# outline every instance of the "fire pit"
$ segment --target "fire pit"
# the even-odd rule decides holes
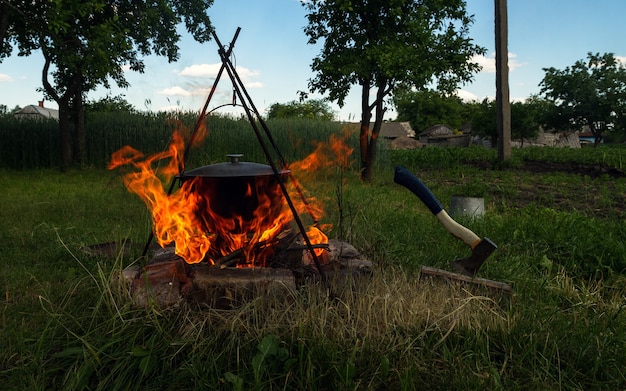
[[[310,264],[310,258],[303,246],[298,246],[293,253],[292,259],[300,261],[300,268],[293,265],[289,267],[222,267],[209,264],[205,262],[191,265],[175,254],[172,247],[155,250],[148,264],[144,266],[135,264],[124,268],[121,281],[127,286],[133,302],[137,307],[145,307],[153,303],[164,307],[176,305],[181,301],[198,303],[212,308],[225,309],[237,308],[255,297],[273,292],[287,297],[294,294],[304,284],[319,281],[314,273],[302,273]],[[335,289],[345,289],[346,285],[370,275],[372,271],[372,263],[361,255],[359,251],[348,243],[331,239],[324,250],[325,268],[331,286]]]
[[[252,102],[229,57],[239,32],[239,28],[227,50],[213,32],[222,64],[195,128],[186,142],[181,132],[175,130],[167,150],[147,157],[128,145],[113,154],[109,169],[130,165],[137,170],[124,176],[125,186],[140,197],[151,211],[153,227],[142,255],[148,257],[148,264],[124,269],[124,277],[130,284],[140,305],[143,298],[156,294],[156,300],[165,304],[180,298],[204,297],[203,302],[215,301],[216,296],[229,296],[223,286],[267,286],[267,281],[279,281],[279,286],[290,288],[310,275],[327,284],[326,264],[341,275],[344,270],[372,270],[368,262],[345,262],[347,254],[353,254],[341,243],[336,246],[340,251],[333,251],[327,237],[318,226],[319,217],[316,205],[307,199],[275,143],[262,117]],[[233,89],[233,106],[238,99],[245,112],[269,165],[240,161],[241,155],[229,155],[231,161],[184,171],[185,162],[191,146],[198,143],[199,135],[206,135],[207,108],[223,70],[230,76]],[[334,144],[327,150],[342,154],[340,162],[345,165],[352,149],[348,147],[336,148]],[[161,249],[149,254],[152,239],[156,239]],[[308,229],[299,215],[305,212],[311,217]],[[170,159],[166,167],[153,164],[162,159]],[[164,191],[163,179],[170,182],[169,191]],[[174,183],[180,183],[179,189],[174,192]]]
[[[114,157],[115,165],[131,164],[139,168],[139,172],[127,174],[124,178],[127,187],[138,194],[152,211],[154,234],[161,246],[148,251],[146,264],[130,266],[123,271],[124,279],[129,286],[134,303],[143,307],[153,300],[161,305],[171,305],[182,299],[195,301],[219,308],[232,308],[259,294],[272,290],[293,291],[306,281],[320,281],[326,276],[343,281],[345,276],[366,275],[372,270],[371,263],[360,256],[359,252],[347,243],[329,240],[315,224],[310,226],[305,237],[302,230],[296,228],[294,213],[287,206],[288,193],[298,194],[296,183],[289,170],[284,169],[277,172],[269,165],[241,161],[241,155],[229,155],[231,161],[200,167],[175,175],[175,183],[180,183],[178,190],[168,193],[164,192],[158,171],[151,168],[153,157],[145,157],[131,149],[123,149]],[[158,158],[171,158],[170,164],[160,172],[175,172],[181,143],[175,133],[169,152],[161,154]],[[314,203],[309,198],[308,202],[291,200],[297,212],[311,212]],[[321,274],[315,259],[325,268],[325,274]],[[339,140],[331,138],[329,144],[335,145]]]

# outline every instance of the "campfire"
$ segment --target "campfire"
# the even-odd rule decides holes
[[[298,179],[325,166],[347,166],[353,149],[347,145],[348,131],[342,137],[334,135],[326,142],[319,142],[314,152],[300,162],[287,162],[278,149],[268,128],[246,91],[229,57],[240,30],[238,29],[227,50],[214,32],[213,37],[218,45],[222,64],[193,131],[186,138],[184,128],[175,131],[166,150],[149,156],[127,145],[112,155],[108,169],[130,169],[123,177],[127,189],[140,197],[152,214],[152,229],[143,254],[149,262],[142,267],[133,266],[124,270],[124,277],[137,295],[135,302],[145,304],[150,294],[163,304],[178,300],[180,296],[193,297],[215,304],[217,300],[226,297],[232,298],[249,291],[250,284],[255,288],[277,282],[281,286],[295,286],[295,279],[317,274],[323,282],[328,283],[325,264],[341,263],[358,258],[358,251],[346,243],[330,241],[324,231],[330,228],[319,223],[324,211],[315,198],[310,197]],[[244,161],[242,154],[228,154],[229,161],[187,170],[185,165],[189,151],[207,136],[207,108],[221,76],[225,70],[233,85],[233,105],[239,99],[269,164]],[[162,249],[149,254],[150,245],[154,238]],[[358,263],[357,269],[370,268],[371,263]],[[233,304],[233,300],[227,299],[227,305]],[[301,215],[307,217],[306,225]]]
[[[323,258],[324,249],[321,245],[329,242],[323,230],[330,229],[329,225],[322,227],[317,223],[323,215],[323,209],[316,199],[305,196],[303,187],[296,179],[295,173],[319,169],[324,165],[329,166],[346,164],[352,149],[346,145],[347,133],[341,138],[333,135],[328,142],[319,142],[316,150],[302,161],[293,163],[289,169],[281,169],[278,178],[268,165],[240,161],[242,155],[236,154],[227,155],[232,161],[200,167],[179,174],[180,159],[184,154],[184,141],[180,131],[175,131],[167,151],[148,156],[127,145],[112,155],[109,170],[126,166],[133,167],[123,178],[127,189],[140,197],[151,212],[154,236],[162,249],[174,245],[174,252],[190,265],[204,262],[210,265],[244,267],[267,267],[280,260],[272,259],[278,244],[295,241],[298,236],[293,226],[294,216],[279,185],[279,180],[284,182],[297,212],[308,215],[312,223],[306,232],[315,249],[316,255]],[[179,182],[179,189],[168,195],[165,184],[173,180]],[[158,164],[165,160],[167,165]]]
[[[210,293],[211,300],[225,295],[224,284],[230,284],[229,290],[242,291],[241,287],[232,288],[233,281],[240,280],[234,285],[267,284],[270,280],[290,287],[305,274],[319,273],[303,236],[294,224],[295,216],[288,204],[289,199],[296,211],[306,217],[309,223],[305,233],[316,256],[323,265],[359,258],[358,251],[346,243],[330,241],[325,233],[332,226],[319,224],[324,212],[317,198],[309,197],[298,177],[306,178],[326,167],[347,166],[353,149],[347,145],[348,131],[341,136],[332,135],[328,141],[318,142],[315,150],[309,156],[282,169],[276,174],[269,165],[242,161],[241,154],[228,154],[230,161],[182,171],[185,142],[182,131],[175,131],[167,150],[148,156],[127,145],[113,154],[108,169],[127,169],[122,178],[127,189],[141,198],[151,213],[154,237],[160,248],[150,254],[146,266],[129,269],[128,279],[143,292],[140,301],[145,301],[147,279],[151,294],[158,294],[165,303],[194,292],[211,290],[220,285],[220,293]],[[175,190],[169,192],[166,185],[169,181],[175,183]],[[280,181],[284,184],[287,194],[283,193]],[[357,268],[365,266],[360,261]]]

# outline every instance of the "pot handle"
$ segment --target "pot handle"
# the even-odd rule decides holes
[[[230,158],[231,159],[231,163],[236,164],[234,163],[238,163],[240,159],[243,155],[244,154],[227,154],[226,156]]]

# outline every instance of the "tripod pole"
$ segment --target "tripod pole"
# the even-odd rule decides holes
[[[184,172],[185,163],[189,155],[191,146],[192,146],[198,131],[206,117],[206,113],[210,102],[216,89],[218,83],[226,67],[224,63],[222,63],[205,103],[197,119],[195,127],[191,134],[184,152],[183,157],[179,165],[179,175]],[[146,256],[152,241],[154,238],[154,231],[151,229],[142,253],[142,257]],[[242,28],[238,27],[234,36],[225,55],[230,56],[241,29]],[[175,176],[171,181],[167,193],[168,196],[172,194],[176,180]]]

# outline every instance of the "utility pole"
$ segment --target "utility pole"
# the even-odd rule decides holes
[[[511,155],[511,112],[508,77],[508,29],[507,0],[495,0],[495,39],[496,81],[496,108],[498,140],[498,159],[501,161],[510,159]]]

